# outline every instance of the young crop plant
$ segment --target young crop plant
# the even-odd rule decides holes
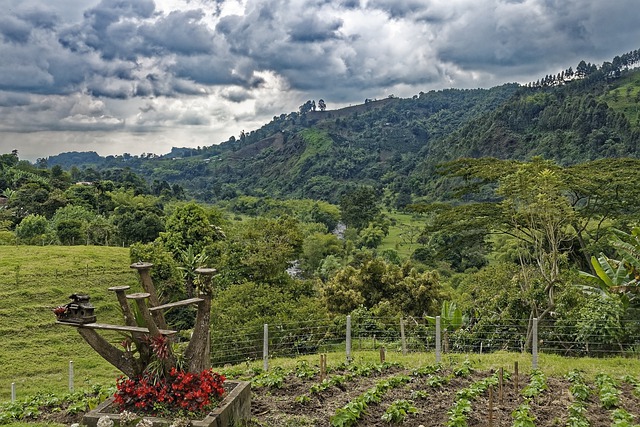
[[[319,373],[319,369],[316,369],[310,366],[307,361],[303,360],[296,363],[295,372],[296,377],[303,379],[307,379],[312,378]]]
[[[412,373],[413,377],[420,377],[432,375],[438,372],[442,371],[442,365],[438,363],[438,364],[429,365],[419,368],[414,369]]]
[[[584,381],[581,370],[571,370],[566,377],[571,383],[569,390],[574,399],[568,409],[569,414],[566,425],[568,427],[589,427],[590,424],[586,415],[587,400],[591,393],[591,391]]]
[[[607,374],[603,373],[598,373],[595,378],[595,383],[598,389],[598,393],[602,407],[606,409],[611,409],[616,408],[619,404],[619,398],[620,392],[615,381]]]
[[[625,410],[620,408],[621,409],[616,409],[612,411],[612,427],[639,427],[640,425],[634,423],[634,416]]]
[[[408,415],[417,413],[418,409],[409,401],[404,399],[393,401],[382,416],[381,419],[386,422],[390,423],[399,424],[403,423]]]
[[[404,375],[399,375],[391,378],[378,381],[375,386],[369,389],[359,396],[341,408],[337,409],[335,414],[329,418],[331,427],[350,427],[356,424],[362,416],[369,405],[373,403],[375,404],[379,403],[386,392],[392,388],[396,388],[409,382],[411,378]]]
[[[640,382],[634,377],[630,375],[626,375],[621,379],[625,382],[629,384],[633,387],[633,391],[632,392],[634,396],[639,397],[640,397]]]
[[[447,413],[449,416],[446,425],[448,427],[467,427],[467,419],[468,413],[470,413],[472,409],[471,402],[467,399],[457,399],[451,409]]]
[[[430,394],[426,391],[422,390],[412,390],[411,395],[412,399],[427,399],[427,398],[429,395]]]
[[[531,412],[531,409],[528,401],[521,404],[512,412],[513,422],[512,427],[535,427],[535,418]]]
[[[441,387],[445,385],[450,381],[446,378],[439,375],[433,375],[428,377],[425,381],[426,385],[433,388],[437,388]]]
[[[489,387],[497,385],[499,381],[498,374],[494,373],[492,376],[475,382],[467,387],[456,392],[456,399],[452,407],[448,412],[449,417],[446,426],[449,427],[467,427],[467,415],[471,410],[471,401],[486,391]]]
[[[472,372],[473,374],[474,370],[471,363],[468,359],[465,359],[465,360],[460,367],[456,368],[453,370],[453,374],[457,377],[468,377]]]
[[[538,370],[532,370],[530,380],[527,386],[522,390],[521,394],[526,398],[534,398],[540,394],[547,389],[547,382],[546,377],[542,371]]]
[[[251,381],[252,385],[258,387],[265,387],[273,389],[280,389],[282,386],[287,375],[281,367],[275,367],[272,371],[264,372],[255,377]]]

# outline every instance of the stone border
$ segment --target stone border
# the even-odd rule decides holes
[[[251,393],[250,382],[244,381],[225,381],[224,385],[228,392],[221,402],[219,406],[209,413],[203,420],[191,420],[191,426],[196,427],[228,427],[235,426],[244,421],[249,421],[251,414]],[[103,402],[94,409],[83,416],[82,423],[90,427],[96,427],[100,417],[105,416],[109,416],[114,422],[116,426],[120,426],[120,414],[106,412],[113,402],[113,396]],[[154,427],[168,427],[174,421],[166,418],[147,417],[143,417],[152,422]]]

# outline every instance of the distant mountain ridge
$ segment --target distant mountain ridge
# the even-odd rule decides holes
[[[402,193],[438,199],[436,164],[456,158],[492,156],[502,158],[525,159],[540,155],[563,164],[571,164],[603,157],[638,157],[640,140],[638,106],[640,102],[640,72],[629,68],[636,56],[630,55],[613,71],[609,62],[600,67],[580,67],[581,77],[570,81],[561,76],[563,84],[551,84],[553,79],[545,78],[546,84],[525,85],[507,84],[489,89],[432,91],[404,99],[393,97],[336,110],[310,111],[303,105],[301,111],[276,116],[261,128],[219,144],[197,149],[175,148],[166,156],[113,156],[101,157],[94,153],[65,153],[47,158],[49,166],[77,167],[95,172],[113,168],[128,168],[151,181],[180,185],[202,202],[231,198],[241,194],[287,198],[313,198],[336,202],[344,191],[356,185],[371,185],[379,189],[388,188],[395,194]]]

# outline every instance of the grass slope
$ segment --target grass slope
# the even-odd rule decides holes
[[[18,398],[38,392],[51,392],[58,393],[67,391],[69,361],[74,361],[75,384],[78,389],[88,380],[95,382],[112,381],[118,376],[118,371],[96,354],[72,327],[56,325],[52,308],[69,302],[69,295],[76,293],[88,293],[95,308],[99,322],[122,324],[119,307],[113,294],[106,288],[116,285],[130,285],[133,290],[141,291],[135,271],[130,269],[128,249],[107,247],[70,247],[0,246],[0,367],[0,401],[9,400],[11,395],[11,383],[15,383]],[[114,334],[106,336],[114,343],[120,342],[123,338]]]

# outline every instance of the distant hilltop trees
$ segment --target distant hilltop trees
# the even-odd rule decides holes
[[[605,62],[599,67],[595,64],[588,63],[583,60],[579,63],[574,71],[571,67],[555,75],[547,75],[543,78],[525,85],[528,87],[550,87],[563,85],[575,80],[591,77],[606,79],[618,78],[622,70],[632,68],[640,62],[640,48],[622,55],[614,57],[612,62]]]
[[[299,107],[299,112],[300,114],[304,114],[311,111],[317,111],[318,108],[321,112],[326,110],[326,104],[324,100],[320,99],[318,102],[317,107],[315,100],[308,100],[303,104]]]

